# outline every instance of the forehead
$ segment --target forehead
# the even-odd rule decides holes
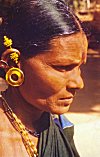
[[[49,50],[47,50],[36,55],[36,56],[29,59],[27,60],[32,60],[32,62],[38,60],[43,64],[47,63],[45,64],[60,65],[65,65],[65,66],[69,64],[79,64],[84,63],[86,62],[87,54],[87,48],[88,44],[85,34],[84,34],[81,32],[79,32],[79,33],[67,36],[66,35],[57,37],[55,38],[50,41],[50,45]]]
[[[50,43],[50,49],[46,54],[45,52],[45,56],[49,62],[49,60],[51,60],[55,62],[57,59],[59,62],[63,60],[64,63],[64,59],[66,62],[66,59],[71,61],[72,60],[81,60],[82,58],[86,59],[87,47],[87,41],[86,36],[82,33],[81,32],[79,33],[68,36],[61,36],[51,40]]]

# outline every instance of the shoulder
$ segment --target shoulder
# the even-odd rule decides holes
[[[8,118],[3,109],[2,101],[0,99],[0,135],[2,135],[3,137],[3,135],[8,133],[11,134],[14,132],[15,132],[15,131]]]

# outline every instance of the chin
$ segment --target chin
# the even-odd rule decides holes
[[[61,107],[57,109],[57,108],[51,110],[50,113],[60,115],[68,112],[70,107],[71,106],[66,106],[68,107]]]

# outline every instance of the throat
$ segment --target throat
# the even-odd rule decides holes
[[[50,125],[50,114],[45,112],[41,115],[40,119],[37,120],[34,126],[34,130],[33,127],[31,130],[28,126],[28,129],[26,126],[26,130],[29,131],[27,132],[34,136],[36,137],[40,137],[41,132],[43,132],[43,131],[48,129]]]

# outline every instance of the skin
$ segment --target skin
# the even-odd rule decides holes
[[[58,37],[52,40],[51,41],[51,48],[45,53],[38,54],[38,55],[29,59],[23,61],[22,69],[23,69],[25,75],[25,79],[24,83],[19,89],[22,96],[28,103],[40,110],[58,114],[66,113],[68,110],[72,102],[75,95],[76,90],[79,89],[83,88],[84,85],[81,76],[80,66],[84,63],[86,62],[87,44],[87,40],[84,34],[82,32],[80,33],[75,34],[68,36]]]
[[[67,36],[61,36],[51,40],[50,43],[50,49],[37,55],[26,60],[22,58],[20,63],[19,66],[21,68],[25,75],[25,79],[23,84],[18,88],[13,87],[9,87],[7,91],[6,92],[5,97],[8,103],[14,112],[22,122],[28,129],[35,130],[39,127],[39,128],[43,128],[43,127],[46,122],[41,118],[44,112],[48,112],[56,114],[62,114],[67,112],[72,102],[75,95],[75,93],[78,89],[82,89],[84,85],[83,81],[81,77],[81,73],[80,66],[86,62],[87,46],[87,41],[86,37],[83,32]],[[36,147],[38,142],[38,138],[30,135],[33,140]]]

